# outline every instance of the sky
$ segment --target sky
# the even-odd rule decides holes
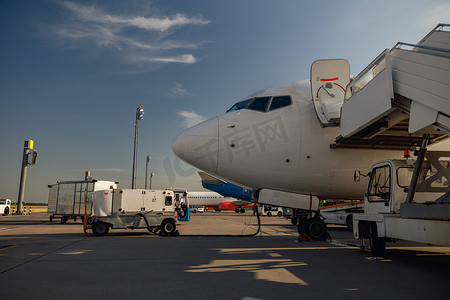
[[[172,142],[184,129],[224,112],[240,99],[262,89],[309,78],[310,66],[316,59],[345,58],[350,62],[352,75],[356,75],[386,48],[391,48],[399,41],[416,43],[439,23],[450,23],[450,2],[445,0],[317,1],[220,0],[120,1],[111,0],[83,1],[0,1],[0,198],[17,199],[24,139],[33,139],[38,153],[37,164],[28,168],[24,202],[47,202],[49,184],[67,180],[82,180],[87,169],[95,179],[118,181],[121,188],[131,188],[135,113],[139,104],[145,109],[144,119],[138,122],[137,188],[144,188],[145,164],[147,155],[152,156],[148,171],[154,174],[152,188],[184,187],[190,190],[202,190],[200,179],[195,170],[175,157],[171,149]]]

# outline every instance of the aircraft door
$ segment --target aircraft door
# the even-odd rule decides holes
[[[341,107],[344,101],[346,87],[350,81],[350,66],[348,61],[343,59],[331,59],[327,60],[318,60],[313,63],[311,67],[311,90],[314,107],[319,120],[323,126],[338,126],[340,123],[340,119]]]

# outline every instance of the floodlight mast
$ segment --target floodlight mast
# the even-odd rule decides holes
[[[137,154],[138,134],[138,121],[143,119],[144,115],[144,110],[141,105],[136,109],[136,118],[134,126],[135,126],[134,145],[133,165],[132,174],[132,184],[131,188],[134,189],[136,188],[136,179],[137,165],[136,158]]]

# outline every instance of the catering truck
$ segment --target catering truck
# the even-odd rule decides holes
[[[450,246],[450,189],[449,185],[450,179],[450,151],[432,151],[426,152],[426,148],[422,148],[418,151],[418,157],[416,161],[411,159],[395,160],[386,160],[378,162],[371,167],[364,202],[364,213],[354,213],[353,218],[353,228],[355,238],[360,238],[364,247],[364,239],[369,239],[371,251],[375,254],[384,254],[386,241],[394,241],[398,239],[444,246]],[[358,181],[360,173],[356,171],[354,180]]]
[[[152,190],[140,189],[104,189],[106,190],[95,191],[93,199],[93,213],[87,220],[88,226],[96,236],[105,235],[109,232],[109,229],[132,229],[145,228],[149,231],[163,235],[176,235],[176,222],[179,218],[185,220],[188,216],[188,208],[189,204],[186,189],[180,189]]]

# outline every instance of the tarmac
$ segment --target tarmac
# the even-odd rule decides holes
[[[83,233],[81,221],[60,224],[57,219],[49,223],[49,215],[42,213],[23,216],[0,216],[0,279],[2,283],[0,299],[128,299],[132,298],[151,299],[389,299],[447,299],[450,294],[450,247],[440,247],[408,242],[388,243],[387,254],[380,258],[358,248],[359,243],[344,226],[328,225],[332,241],[299,241],[296,227],[283,217],[261,217],[262,226],[260,233],[252,237],[237,237],[256,232],[256,217],[250,213],[238,214],[231,212],[207,212],[193,214],[190,222],[178,222],[179,236],[169,237],[155,235],[143,230],[110,230],[108,236],[100,237],[93,236],[92,232]]]

